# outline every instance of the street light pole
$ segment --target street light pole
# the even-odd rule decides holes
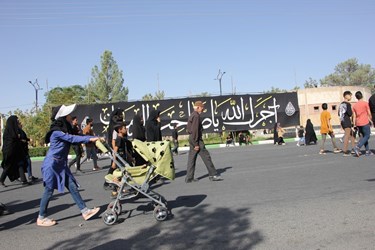
[[[222,85],[221,81],[222,83],[222,79],[223,75],[227,72],[221,72],[221,70],[220,68],[217,76],[215,80],[218,80],[219,81],[220,93],[220,97],[222,94]]]
[[[28,82],[34,87],[35,91],[35,99],[36,97],[35,104],[35,112],[39,111],[38,110],[38,91],[43,89],[41,88],[40,87],[38,83],[38,80],[36,79],[34,83],[31,81]]]

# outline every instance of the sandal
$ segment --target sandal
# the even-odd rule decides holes
[[[92,217],[99,212],[100,208],[101,207],[95,207],[97,208],[89,209],[86,213],[82,214],[82,217],[85,218],[83,219],[87,221],[88,220]]]
[[[319,154],[324,155],[326,154],[324,150],[320,150],[319,153]]]
[[[38,218],[37,221],[37,226],[48,227],[55,225],[57,222],[55,220],[47,218],[41,219]]]

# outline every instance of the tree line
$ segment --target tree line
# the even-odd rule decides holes
[[[375,81],[375,69],[369,64],[360,64],[356,58],[351,58],[340,63],[334,68],[334,72],[330,74],[319,80],[314,79],[311,77],[304,82],[304,88],[316,88],[320,87],[341,86],[356,86],[369,87],[374,94],[374,90]],[[270,87],[272,88],[264,93],[280,93],[285,92],[296,91],[300,88],[297,86],[290,90],[282,89],[275,87]]]
[[[127,101],[129,92],[128,88],[124,86],[123,72],[119,68],[113,56],[111,51],[106,50],[101,56],[100,65],[96,65],[92,68],[90,81],[86,86],[74,85],[66,87],[56,87],[45,93],[46,101],[44,105],[38,110],[28,111],[23,111],[19,109],[9,113],[9,115],[13,113],[19,117],[24,129],[30,138],[32,138],[34,146],[44,146],[44,137],[50,126],[50,119],[52,108],[64,104],[68,105],[73,103],[82,104],[91,104]],[[372,89],[375,83],[375,70],[368,64],[360,64],[356,58],[352,58],[344,62],[340,63],[334,68],[334,72],[319,80],[320,81],[310,78],[305,81],[304,88],[316,88],[320,86],[366,86]],[[153,94],[147,92],[141,99],[145,101],[150,100],[163,100],[165,97],[165,92],[159,90]],[[273,87],[264,93],[275,93],[295,91],[299,89],[299,86],[289,90]],[[209,93],[205,92],[200,96],[209,96]]]

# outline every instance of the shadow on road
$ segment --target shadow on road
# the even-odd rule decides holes
[[[264,240],[261,232],[251,228],[251,211],[249,208],[235,209],[226,208],[222,207],[211,210],[208,205],[200,205],[192,208],[179,210],[172,220],[158,223],[150,223],[150,226],[139,231],[135,235],[127,237],[125,234],[120,238],[109,241],[105,239],[104,235],[110,235],[114,226],[121,230],[121,224],[102,228],[95,233],[87,233],[81,234],[68,241],[64,240],[53,245],[49,249],[95,249],[95,250],[108,249],[181,249],[251,249],[262,242]],[[194,206],[189,200],[197,202],[204,197],[199,195],[192,198],[181,197],[176,199],[174,206]],[[93,246],[93,242],[99,245]],[[183,202],[188,200],[188,204]]]
[[[3,230],[15,228],[22,225],[28,225],[36,223],[36,220],[38,216],[38,212],[33,213],[22,216],[16,218],[0,225],[0,231]],[[17,203],[16,201],[12,203],[8,203],[7,206],[10,211],[17,215],[17,212],[23,211],[34,208],[39,207],[40,203],[40,198],[29,201],[21,203]],[[66,194],[70,195],[68,192],[63,194],[56,194],[51,198],[52,204],[50,203],[48,210],[48,216],[53,218],[53,214],[57,213],[61,211],[77,205],[75,203],[65,204],[53,206],[53,200],[56,200],[59,196],[66,195]],[[79,213],[70,217],[76,217],[81,215]],[[86,199],[85,202],[91,201],[91,199]],[[58,220],[60,221],[68,218],[63,218]]]

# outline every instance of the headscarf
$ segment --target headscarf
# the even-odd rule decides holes
[[[132,137],[133,139],[137,139],[142,141],[146,141],[145,132],[145,128],[144,128],[141,116],[137,115],[134,115],[133,119],[132,132]]]
[[[307,119],[306,126],[306,131],[309,130],[309,131],[313,130],[313,125],[311,121],[311,119]]]
[[[70,123],[66,120],[66,116],[55,119],[55,117],[57,113],[61,106],[54,108],[52,112],[51,119],[52,122],[50,126],[50,129],[47,133],[45,137],[45,143],[50,143],[50,138],[53,132],[56,131],[61,131],[65,133],[73,134],[73,129]]]
[[[162,140],[161,131],[161,126],[157,119],[160,115],[160,111],[156,110],[152,110],[146,123],[146,137],[147,141],[160,141]]]

